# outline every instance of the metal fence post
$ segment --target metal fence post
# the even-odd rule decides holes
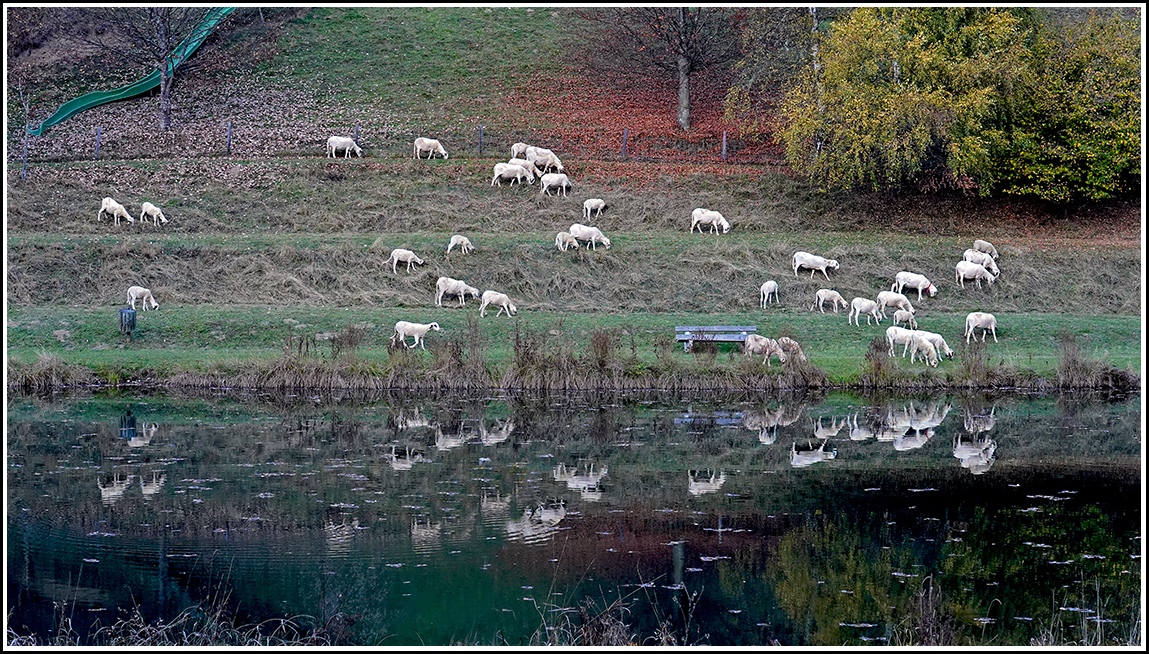
[[[626,158],[628,133],[628,128],[624,128],[624,133],[622,151],[622,157]]]
[[[483,127],[484,126],[480,125],[478,135],[478,154],[481,155],[482,153],[482,147]]]
[[[232,138],[232,123],[229,119],[227,131],[227,153],[229,156],[231,152]]]
[[[98,160],[98,157],[100,145],[101,132],[102,128],[98,126],[97,130],[95,150],[94,160]]]
[[[723,133],[722,150],[722,161],[726,163],[727,155],[727,133],[725,129]]]

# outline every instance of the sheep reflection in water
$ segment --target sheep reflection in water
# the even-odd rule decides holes
[[[837,453],[836,449],[832,449],[827,452],[825,448],[829,441],[822,441],[817,448],[798,450],[796,442],[792,444],[791,459],[791,465],[796,468],[809,466],[821,462],[836,458]]]
[[[600,486],[601,480],[608,474],[608,468],[604,467],[596,471],[594,462],[587,465],[585,463],[581,474],[577,468],[568,469],[564,463],[560,462],[552,471],[553,479],[557,482],[564,482],[570,490],[579,491],[583,500],[595,502],[602,500],[602,490]]]
[[[123,473],[122,478],[120,472],[115,472],[111,480],[105,480],[97,479],[97,484],[101,494],[101,499],[104,504],[109,505],[113,504],[118,501],[131,486],[135,475]]]
[[[717,492],[726,481],[726,476],[724,471],[720,472],[717,477],[712,470],[708,470],[709,475],[696,475],[694,471],[688,471],[689,482],[688,487],[690,494],[697,496],[704,494]]]
[[[566,515],[565,502],[560,502],[556,505],[539,505],[533,510],[529,508],[525,510],[521,518],[506,523],[508,539],[521,541],[528,544],[535,544],[545,541]]]

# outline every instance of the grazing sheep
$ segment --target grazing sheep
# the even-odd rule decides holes
[[[545,173],[551,168],[555,168],[555,172],[561,173],[564,169],[560,160],[551,150],[532,146],[528,146],[525,152],[525,158],[529,161],[533,162],[537,167]]]
[[[482,295],[480,311],[480,315],[485,317],[485,308],[489,305],[493,305],[499,307],[499,311],[496,313],[496,317],[505,311],[509,318],[516,313],[517,309],[506,294],[490,290],[486,290]]]
[[[142,301],[142,311],[147,311],[150,303],[152,309],[158,309],[158,304],[153,295],[151,290],[140,286],[132,286],[127,289],[127,300],[130,305],[131,309],[135,310],[137,301]]]
[[[434,139],[420,137],[415,139],[413,146],[413,157],[422,159],[421,155],[424,151],[428,153],[428,159],[432,158],[434,154],[438,153],[445,159],[450,157],[439,141]]]
[[[407,272],[411,272],[412,265],[417,263],[421,265],[425,262],[410,250],[397,248],[392,250],[387,260],[383,262],[384,265],[390,261],[393,265],[393,273],[397,273],[397,264],[404,261],[407,265]]]
[[[403,345],[407,345],[404,339],[408,336],[414,337],[414,342],[406,347],[411,349],[418,345],[422,345],[422,349],[425,350],[425,345],[424,338],[428,330],[441,331],[439,326],[435,321],[428,324],[413,323],[406,321],[399,321],[395,323],[394,333],[391,339],[391,344],[394,346],[398,338]]]
[[[165,224],[170,221],[164,215],[162,211],[154,204],[144,201],[141,206],[141,221],[146,221],[149,217],[152,221],[154,226],[158,226],[161,224]]]
[[[565,252],[569,247],[578,248],[579,244],[578,240],[568,232],[560,232],[556,235],[555,244],[560,250]]]
[[[919,332],[914,332],[911,342],[910,361],[912,365],[915,359],[915,355],[919,355],[922,361],[933,367],[937,367],[938,363],[938,356],[935,348],[931,341]]]
[[[589,241],[592,247],[592,250],[596,250],[596,243],[601,241],[608,250],[611,246],[611,241],[597,227],[593,227],[580,224],[572,224],[568,231],[574,238],[584,241]]]
[[[511,146],[511,158],[522,158],[526,156],[526,152],[531,146],[525,143],[517,142]]]
[[[880,291],[877,296],[877,303],[879,307],[879,312],[884,319],[886,316],[885,308],[888,306],[914,313],[916,312],[909,300],[904,295],[891,291]]]
[[[357,156],[362,157],[362,151],[352,138],[336,136],[331,136],[327,141],[326,146],[327,158],[336,158],[337,151],[344,151],[344,158],[350,158],[353,151]]]
[[[827,268],[839,269],[839,264],[836,260],[828,259],[805,252],[801,251],[796,251],[792,257],[792,267],[797,278],[799,268],[809,268],[812,270],[811,275],[811,280],[817,270],[821,270],[828,282]]]
[[[566,196],[568,191],[572,188],[572,182],[565,174],[559,173],[548,173],[541,176],[541,185],[540,194],[545,194],[549,188],[554,187],[562,191],[562,195]]]
[[[984,343],[987,330],[992,332],[995,342],[999,342],[996,336],[996,320],[995,316],[989,313],[981,312],[972,312],[967,315],[965,323],[965,334],[968,344],[975,329],[979,328],[983,330],[982,339]]]
[[[824,314],[823,303],[830,302],[835,313],[839,311],[838,306],[840,302],[842,308],[847,308],[850,306],[837,291],[830,289],[821,289],[817,291],[814,303],[810,306],[810,311],[814,311],[815,305]]]
[[[904,346],[902,357],[905,357],[914,336],[917,332],[912,329],[907,329],[895,326],[887,327],[886,334],[886,339],[888,346],[888,356],[894,357],[894,346],[900,344]]]
[[[908,325],[910,329],[916,330],[918,326],[913,312],[900,309],[895,311],[893,316],[894,326],[904,323]]]
[[[459,246],[462,254],[466,255],[475,249],[474,248],[469,238],[462,235],[453,235],[450,240],[447,250],[448,255],[454,247]]]
[[[943,355],[950,359],[954,359],[954,352],[948,345],[945,340],[940,334],[932,332],[919,330],[919,333],[925,336],[934,346],[939,355],[939,356]]]
[[[465,306],[465,298],[469,294],[476,298],[480,297],[480,291],[476,288],[468,285],[463,281],[443,276],[438,278],[436,285],[436,306],[442,306],[442,298],[446,295],[457,295],[459,298],[460,306]]]
[[[743,351],[745,356],[758,355],[764,355],[764,363],[770,367],[770,356],[778,356],[780,363],[785,363],[787,359],[786,354],[776,340],[756,334],[749,334],[743,344]]]
[[[712,233],[717,234],[720,226],[724,234],[729,232],[730,228],[730,224],[721,213],[703,208],[696,208],[692,213],[692,220],[690,232],[693,233],[694,228],[697,227],[700,233],[703,233],[702,226],[706,225],[710,226]]]
[[[913,273],[906,271],[900,271],[895,277],[895,281],[890,290],[902,293],[905,287],[918,290],[919,301],[922,301],[922,290],[927,291],[930,297],[936,296],[938,289],[924,275]]]
[[[102,221],[102,216],[106,213],[113,218],[115,226],[119,226],[121,218],[127,219],[128,223],[134,223],[135,219],[130,215],[124,206],[110,197],[106,197],[102,199],[101,207],[97,216],[98,221]]]
[[[805,362],[808,360],[799,344],[793,339],[787,336],[783,336],[777,339],[778,345],[786,354],[789,359],[795,360],[801,362]]]
[[[955,267],[955,281],[959,281],[964,290],[964,279],[975,279],[977,282],[977,287],[981,289],[981,281],[984,279],[990,286],[995,280],[995,276],[982,265],[964,260],[957,263]]]
[[[590,219],[592,211],[597,211],[596,216],[600,216],[606,205],[605,201],[600,198],[590,198],[586,200],[585,199],[583,207],[584,218]]]
[[[769,280],[760,286],[760,293],[761,307],[766,308],[772,295],[776,304],[780,303],[779,294],[779,287],[777,282],[773,280]]]
[[[501,181],[505,179],[510,181],[511,186],[517,182],[521,183],[523,178],[526,178],[529,184],[533,184],[535,177],[531,172],[522,166],[513,164],[503,163],[496,163],[493,168],[492,186],[496,185],[501,186]]]
[[[880,325],[881,319],[877,303],[867,298],[859,297],[855,297],[852,301],[850,307],[850,312],[848,315],[848,324],[852,321],[860,327],[860,315],[864,312],[867,316],[867,325],[871,324],[871,315]]]
[[[518,165],[523,167],[536,177],[540,177],[543,173],[537,168],[533,162],[522,158],[512,158],[505,163],[513,165]]]
[[[991,255],[993,259],[998,259],[999,255],[997,250],[990,242],[979,239],[974,241],[973,248]]]
[[[990,254],[972,248],[964,250],[963,256],[963,260],[979,264],[984,267],[996,276],[1000,275],[1000,271],[993,258]]]

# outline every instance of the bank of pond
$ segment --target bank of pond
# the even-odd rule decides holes
[[[8,611],[10,630],[46,640],[57,631],[65,609],[79,642],[98,643],[99,629],[134,611],[149,622],[170,621],[188,608],[218,601],[244,625],[285,617],[320,626],[340,623],[342,644],[405,646],[575,644],[592,621],[611,618],[633,644],[758,645],[922,645],[1139,644],[1141,608],[1141,398],[1138,394],[665,392],[604,393],[236,392],[112,389],[8,396]]]

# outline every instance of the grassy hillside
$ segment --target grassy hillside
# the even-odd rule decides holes
[[[996,312],[1005,338],[989,352],[998,365],[1054,374],[1062,332],[1081,336],[1088,355],[1140,372],[1141,260],[1140,201],[1131,199],[1051,217],[1041,206],[955,197],[894,198],[820,193],[787,174],[764,145],[731,138],[729,162],[720,162],[722,124],[718,78],[698,80],[693,132],[684,135],[673,126],[672,91],[660,81],[639,88],[625,80],[587,80],[572,63],[560,9],[325,9],[239,11],[177,90],[174,130],[161,134],[155,127],[156,100],[144,98],[89,110],[32,140],[26,180],[10,146],[7,175],[8,353],[15,365],[30,365],[42,352],[129,378],[241,367],[237,362],[279,357],[291,338],[336,333],[358,323],[371,326],[360,356],[376,367],[395,357],[383,349],[394,319],[438,320],[446,331],[428,347],[458,338],[458,349],[480,338],[491,366],[512,361],[514,326],[543,334],[571,330],[570,351],[590,360],[595,331],[614,328],[648,370],[669,354],[665,341],[676,323],[756,324],[765,335],[794,334],[835,384],[858,381],[869,342],[887,326],[845,328],[845,317],[808,313],[816,289],[831,286],[847,297],[877,295],[901,269],[927,274],[942,292],[916,304],[923,327],[944,333],[955,348],[966,311]],[[490,170],[518,140],[550,146],[561,156],[575,185],[571,196],[539,196],[538,186],[491,187]],[[33,124],[65,100],[50,81],[65,77],[70,93],[84,92],[77,72],[92,60],[63,61],[40,48],[7,65],[24,76],[34,101]],[[477,319],[478,305],[434,307],[434,284],[440,274],[510,293],[521,311],[514,320]],[[953,266],[974,238],[988,238],[1000,248],[1003,276],[992,288],[963,290],[954,285]],[[558,252],[553,234],[582,219],[581,204],[586,197],[603,197],[609,208],[593,221],[613,239],[611,250]],[[128,345],[114,327],[126,286],[148,285],[161,302],[161,312],[138,315],[138,336]],[[111,226],[93,219],[105,194],[121,200],[135,216],[144,199],[163,207],[170,224]],[[808,250],[842,262],[830,279],[795,276],[788,263],[793,250]],[[699,205],[721,210],[735,226],[727,236],[688,234],[690,211]],[[353,135],[357,125],[365,158],[333,161],[322,157],[328,134]],[[414,161],[409,146],[416,135],[439,136],[452,154],[448,160]],[[410,274],[381,265],[395,246],[414,249],[426,262]],[[768,278],[780,282],[782,305],[758,309],[758,288]],[[478,248],[471,256],[444,253],[452,233],[466,233]],[[763,374],[723,357],[732,374]],[[622,131],[629,123],[628,159],[618,156]],[[96,127],[102,134],[99,162],[90,158]],[[233,131],[232,154],[226,152],[227,124]]]

